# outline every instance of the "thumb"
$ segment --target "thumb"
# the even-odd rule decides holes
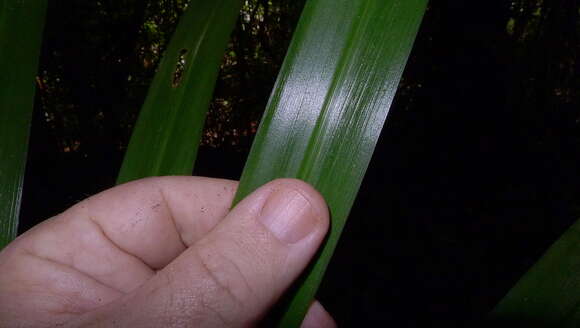
[[[309,185],[298,180],[283,179],[274,181],[260,188],[241,202],[207,235],[184,252],[139,289],[125,298],[124,307],[117,307],[116,324],[121,326],[158,327],[165,326],[170,327],[183,326],[214,327],[218,326],[239,327],[255,324],[268,310],[304,269],[317,250],[327,232],[329,223],[327,207],[322,197]]]

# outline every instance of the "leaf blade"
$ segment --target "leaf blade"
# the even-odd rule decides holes
[[[224,49],[242,4],[241,0],[222,0],[214,1],[194,0],[189,4],[178,25],[153,81],[135,127],[117,180],[118,184],[145,177],[164,175],[187,175],[191,174],[196,157],[206,115],[212,95]]]
[[[37,70],[47,5],[47,0],[0,0],[0,7],[0,182],[0,238],[0,250],[16,237],[18,224],[25,167],[35,90],[34,80]]]
[[[577,327],[580,323],[580,221],[577,221],[558,239],[502,299],[490,314],[490,319],[499,324],[504,324],[508,323],[512,326],[519,326],[524,324],[530,327]]]
[[[293,295],[286,312],[278,324],[282,327],[299,327],[329,262],[369,162],[387,114],[427,4],[427,0],[360,0],[354,1],[338,0],[309,0],[305,7],[259,129],[243,173],[235,202],[246,196],[261,185],[273,179],[285,177],[302,179],[314,185],[327,200],[332,216],[331,230],[327,241],[315,263],[309,270],[303,283]]]

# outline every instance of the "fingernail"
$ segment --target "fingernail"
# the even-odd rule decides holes
[[[293,189],[285,188],[273,192],[268,198],[265,205],[261,211],[260,220],[279,240],[289,244],[294,244],[307,236],[316,226],[319,220],[309,200],[299,192]]]

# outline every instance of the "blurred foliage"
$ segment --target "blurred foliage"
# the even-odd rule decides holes
[[[126,146],[131,129],[159,61],[181,14],[189,3],[185,0],[141,1],[136,0],[83,2],[65,0],[50,3],[42,66],[37,80],[40,91],[40,120],[53,138],[56,151],[91,153],[103,145],[115,145],[117,150],[123,150]],[[230,146],[248,148],[291,36],[293,27],[299,16],[303,1],[261,0],[247,0],[240,13],[240,17],[225,54],[218,83],[208,117],[203,143],[213,147]]]
[[[213,147],[232,146],[247,150],[251,144],[252,137],[255,133],[276,77],[292,35],[293,28],[297,21],[304,1],[262,0],[245,1],[230,43],[226,52],[214,98],[206,122],[206,131],[202,142]]]

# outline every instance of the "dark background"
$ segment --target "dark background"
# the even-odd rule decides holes
[[[341,241],[318,296],[342,326],[386,326],[409,327],[443,325],[450,327],[471,326],[481,319],[558,236],[580,216],[580,176],[578,172],[580,137],[580,64],[580,4],[578,0],[526,0],[498,1],[433,0],[429,7],[394,104]],[[21,232],[94,193],[113,186],[130,133],[161,55],[187,0],[118,0],[88,1],[60,0],[50,2],[39,73],[37,79],[38,90],[24,191]],[[251,142],[304,1],[247,0],[224,57],[194,174],[238,179]]]

